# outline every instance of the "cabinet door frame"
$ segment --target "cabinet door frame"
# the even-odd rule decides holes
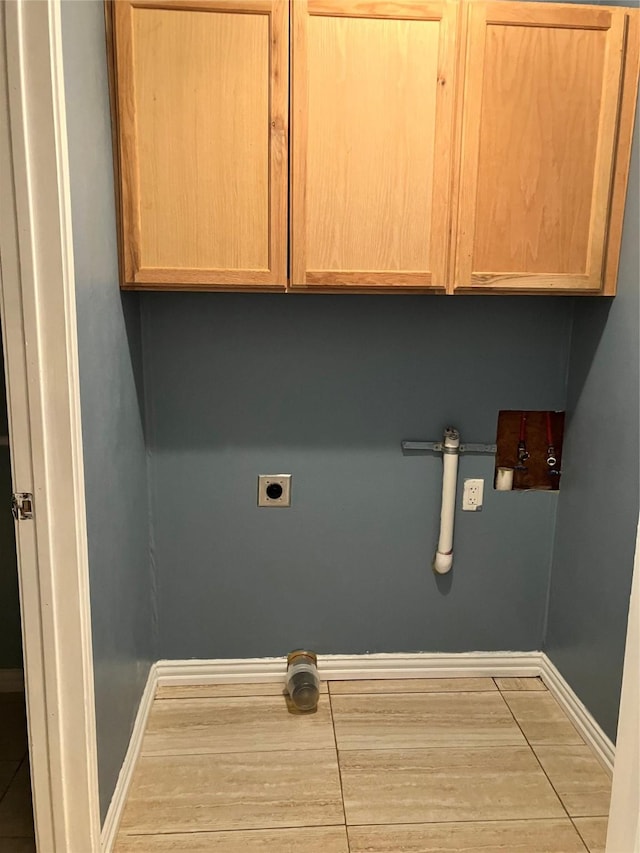
[[[111,77],[114,91],[114,123],[117,140],[116,164],[119,174],[119,230],[121,234],[121,285],[123,289],[161,289],[164,284],[168,289],[251,290],[282,290],[287,285],[288,186],[288,90],[289,10],[287,0],[113,0],[110,4],[113,16],[110,52],[113,64]],[[143,267],[141,263],[140,240],[140,198],[138,176],[138,149],[136,131],[135,101],[133,96],[134,64],[132,37],[132,14],[134,9],[222,12],[242,14],[260,14],[269,16],[270,37],[269,102],[269,153],[269,261],[267,269],[217,269]]]
[[[625,53],[628,9],[617,7],[585,6],[538,2],[465,1],[467,11],[464,72],[460,82],[465,92],[460,99],[461,150],[456,208],[456,240],[452,247],[452,268],[454,272],[454,289],[459,292],[527,292],[602,293],[607,259],[607,241],[612,197]],[[595,164],[595,179],[591,202],[587,269],[584,274],[562,273],[518,273],[495,270],[473,270],[473,264],[484,59],[487,25],[501,25],[596,29],[609,32],[604,63],[598,141]]]
[[[457,59],[456,41],[460,14],[460,3],[455,0],[389,0],[291,0],[291,131],[290,180],[290,289],[318,289],[338,292],[345,289],[376,291],[382,289],[396,292],[415,289],[445,291],[449,278],[449,258],[451,207],[451,177],[453,169],[453,153],[455,82]],[[370,270],[308,270],[306,262],[306,216],[308,71],[307,66],[308,20],[313,15],[322,16],[441,21],[442,31],[439,44],[434,165],[433,203],[431,214],[431,244],[438,260],[431,270],[382,271]]]

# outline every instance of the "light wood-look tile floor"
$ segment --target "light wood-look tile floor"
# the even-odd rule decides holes
[[[0,853],[35,853],[33,818],[29,770],[25,702],[24,693],[0,693]]]
[[[230,685],[159,689],[154,701],[115,849],[116,853],[358,853],[560,853],[604,853],[611,780],[539,679],[462,678],[335,682],[323,685],[317,714],[295,714],[277,685]]]

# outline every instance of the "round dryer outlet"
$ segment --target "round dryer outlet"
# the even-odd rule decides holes
[[[259,475],[258,480],[258,507],[289,507],[291,502],[291,474],[276,474],[272,475]]]

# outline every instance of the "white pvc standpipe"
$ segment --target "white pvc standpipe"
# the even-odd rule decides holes
[[[443,465],[443,480],[440,535],[433,565],[435,572],[445,575],[452,568],[453,558],[453,541],[457,483],[457,477],[460,439],[458,431],[452,428],[446,428],[444,436]]]

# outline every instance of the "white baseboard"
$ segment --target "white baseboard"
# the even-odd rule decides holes
[[[555,698],[585,741],[591,748],[602,765],[609,773],[613,773],[615,746],[546,654],[542,653],[541,658],[541,676],[548,689]]]
[[[576,728],[608,771],[612,773],[615,747],[545,653],[537,651],[525,652],[496,652],[335,655],[320,656],[317,664],[322,680],[483,677],[541,677]],[[286,668],[286,657],[273,658],[202,660],[162,660],[152,665],[141,701],[128,748],[102,831],[102,853],[111,853],[115,841],[149,714],[157,687],[218,684],[284,682]]]
[[[511,676],[515,677],[538,676],[541,671],[541,652],[507,652],[500,652],[385,654],[355,655],[325,655],[318,658],[319,675],[324,680],[345,680],[422,677],[472,677]],[[286,669],[286,657],[249,659],[161,661],[157,663],[158,686],[183,686],[191,684],[254,683],[284,681]]]
[[[18,668],[13,668],[11,669],[0,669],[0,693],[24,692],[24,681],[23,670]]]
[[[101,833],[101,847],[102,853],[111,853],[116,839],[122,814],[125,806],[133,774],[139,755],[148,718],[154,699],[157,685],[156,664],[152,664],[140,702],[129,744],[118,778]]]

